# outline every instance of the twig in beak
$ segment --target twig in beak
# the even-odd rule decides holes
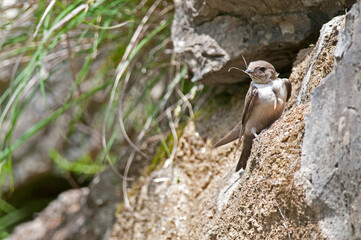
[[[229,73],[230,71],[230,70],[234,69],[239,70],[243,72],[248,75],[249,75],[245,70],[235,67],[230,67],[228,70]]]
[[[229,73],[231,69],[234,69],[239,70],[243,72],[248,75],[249,75],[249,73],[245,71],[248,69],[248,65],[243,55],[241,54],[243,60],[245,64],[246,70],[241,69],[236,67],[232,67],[228,69],[228,71]]]
[[[242,57],[245,64],[246,69],[248,69],[248,65],[243,55],[241,54]]]

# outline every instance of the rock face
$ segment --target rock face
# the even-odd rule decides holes
[[[30,239],[34,240],[47,239],[75,239],[73,240],[82,239],[97,240],[109,238],[111,227],[115,219],[114,213],[119,202],[120,188],[119,189],[120,181],[116,174],[110,168],[96,177],[88,188],[69,190],[59,195],[57,199],[52,202],[39,215],[35,220],[17,226],[8,240],[15,240]]]
[[[343,36],[336,49],[336,55],[337,63],[334,71],[316,88],[311,101],[312,110],[306,119],[306,129],[302,154],[301,167],[298,175],[300,183],[304,185],[306,190],[306,198],[311,208],[317,211],[320,226],[327,239],[361,239],[361,197],[360,193],[361,179],[361,59],[360,51],[361,47],[361,5],[359,1],[347,15],[346,25]]]
[[[210,146],[237,123],[243,103],[238,99],[244,99],[244,90],[239,90],[228,106],[216,109],[208,116],[201,116],[193,122],[188,123],[179,142],[173,169],[160,168],[144,181],[140,190],[131,199],[133,209],[120,211],[110,239],[252,239],[327,239],[319,222],[319,212],[308,203],[303,186],[294,180],[294,176],[300,167],[305,129],[305,117],[312,108],[309,96],[333,69],[334,63],[334,54],[340,31],[345,27],[345,16],[340,16],[333,19],[322,27],[319,39],[314,47],[301,51],[291,73],[290,80],[293,86],[292,96],[282,117],[273,124],[254,144],[247,169],[236,173],[234,171],[239,155],[236,142],[214,149]],[[224,130],[222,126],[229,127]]]
[[[47,208],[43,210],[35,220],[24,224],[14,230],[9,240],[26,239],[69,239],[68,236],[72,233],[78,232],[87,220],[81,209],[85,202],[86,197],[89,193],[89,188],[82,188],[84,189],[70,190],[59,195],[57,200],[53,201]],[[72,222],[68,220],[72,218]]]
[[[292,1],[282,0],[262,1],[230,0],[219,1],[215,0],[175,0],[176,10],[172,28],[172,35],[175,51],[181,55],[193,74],[192,82],[202,80],[202,83],[211,84],[231,83],[241,81],[245,81],[247,77],[238,72],[226,73],[230,66],[244,67],[241,55],[242,53],[248,61],[263,59],[273,63],[280,72],[289,71],[298,51],[314,41],[320,27],[338,13],[342,13],[356,1],[350,0],[312,0]]]

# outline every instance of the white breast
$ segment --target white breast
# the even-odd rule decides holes
[[[260,100],[264,103],[275,104],[275,102],[278,106],[279,104],[283,105],[286,101],[287,94],[287,90],[285,86],[284,81],[284,80],[279,78],[267,84],[257,84],[253,82],[253,84],[258,90],[258,96]],[[277,92],[279,96],[276,96],[275,92]]]
[[[265,104],[273,104],[276,99],[276,97],[273,90],[273,82],[266,84],[259,84],[253,83],[253,84],[258,90],[258,97],[261,102]]]
[[[283,79],[278,79],[266,84],[257,84],[253,82],[252,83],[258,90],[258,97],[257,106],[253,109],[251,114],[245,126],[245,133],[249,135],[252,134],[252,128],[255,128],[257,132],[258,132],[267,127],[280,117],[284,109],[285,104],[287,95],[287,90]]]

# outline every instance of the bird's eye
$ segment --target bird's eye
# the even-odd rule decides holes
[[[260,70],[264,72],[266,69],[265,67],[260,67]]]

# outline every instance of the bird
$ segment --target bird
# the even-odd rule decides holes
[[[252,145],[254,138],[258,139],[261,132],[270,127],[282,114],[285,107],[285,103],[290,99],[292,88],[291,82],[286,78],[278,78],[279,75],[272,64],[263,60],[252,61],[248,66],[244,58],[243,58],[246,65],[246,70],[235,68],[247,74],[252,79],[250,86],[246,95],[241,120],[228,134],[217,142],[213,147],[218,147],[224,145],[237,139],[239,139],[237,147],[238,149],[242,136],[243,140],[242,152],[235,171],[238,172],[241,168],[246,169],[248,159],[251,153]]]

